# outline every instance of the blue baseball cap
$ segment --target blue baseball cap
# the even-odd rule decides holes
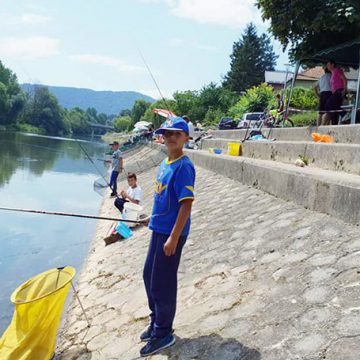
[[[157,135],[163,134],[167,130],[180,131],[184,131],[188,136],[189,134],[189,129],[188,125],[184,119],[180,117],[170,117],[162,124],[160,128],[155,131],[156,136]]]

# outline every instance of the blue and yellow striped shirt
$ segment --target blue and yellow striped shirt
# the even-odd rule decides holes
[[[184,155],[177,159],[172,161],[165,159],[160,166],[157,174],[154,195],[154,203],[151,217],[149,227],[152,230],[162,234],[170,234],[175,223],[182,201],[186,199],[194,199],[195,170],[193,164],[187,156]],[[181,235],[188,235],[191,221],[189,216]]]

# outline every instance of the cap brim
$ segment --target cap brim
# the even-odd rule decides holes
[[[178,128],[161,128],[157,129],[154,133],[157,135],[165,134],[163,133],[166,131],[184,131],[182,132],[187,133],[183,130]]]

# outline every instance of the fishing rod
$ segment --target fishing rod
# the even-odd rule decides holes
[[[102,220],[114,221],[118,221],[128,223],[132,223],[141,224],[141,221],[135,220],[128,220],[120,218],[106,217],[90,215],[82,214],[69,213],[59,212],[46,211],[38,210],[26,209],[16,208],[4,207],[0,207],[0,210],[9,211],[20,212],[31,213],[47,215],[53,215],[60,216],[73,217],[84,218]]]
[[[165,98],[162,93],[158,84],[151,70],[144,57],[139,48],[138,47],[138,52],[148,71],[163,101],[165,106],[169,112],[171,111]],[[110,184],[98,168],[95,163],[77,139],[75,139],[75,141],[79,146],[93,165],[102,178],[105,182],[108,187],[112,190]],[[118,197],[117,193],[115,197]],[[99,160],[101,159],[96,159]],[[125,172],[125,167],[124,170]]]
[[[147,69],[153,81],[154,82],[161,97],[167,110],[170,112],[172,112],[171,111],[166,100],[163,95],[157,82],[150,68],[145,60],[145,59],[139,48],[138,49],[139,54]]]
[[[76,138],[75,140],[77,144],[78,144],[80,148],[85,154],[90,161],[93,165],[97,171],[104,180],[109,187],[111,188],[110,184],[108,182],[102,173],[97,166],[93,160],[84,148]]]

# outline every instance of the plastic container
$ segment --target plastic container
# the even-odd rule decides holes
[[[128,220],[132,220],[134,221],[138,220],[139,216],[142,212],[143,210],[142,206],[129,202],[125,202],[124,205],[123,217]],[[134,224],[129,223],[129,225],[127,226],[131,227],[136,226],[135,222]]]
[[[208,148],[209,153],[217,154],[221,154],[222,153],[222,149],[216,148]]]
[[[122,237],[126,239],[132,236],[132,232],[130,228],[124,223],[120,221],[119,221],[116,227],[116,232],[118,232]]]
[[[241,144],[237,143],[228,143],[228,155],[235,156],[239,156],[240,154],[241,148]]]

